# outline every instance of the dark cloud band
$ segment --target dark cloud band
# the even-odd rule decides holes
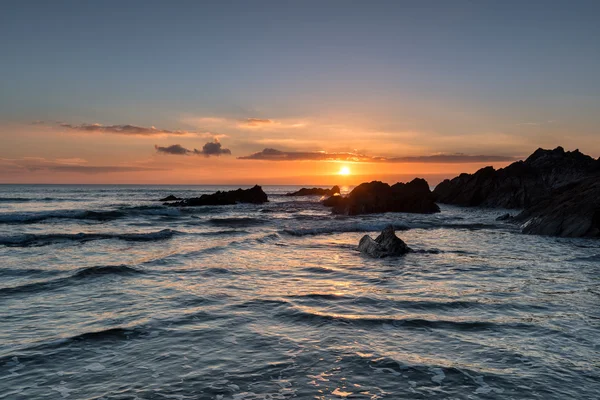
[[[115,134],[144,136],[165,135],[173,135],[180,136],[198,134],[194,132],[180,130],[174,130],[158,129],[153,126],[149,127],[145,127],[127,124],[125,125],[113,125],[91,124],[84,124],[76,125],[65,123],[61,123],[60,126],[66,128],[79,131],[90,132],[111,133]]]
[[[213,142],[208,142],[203,146],[201,150],[196,149],[192,150],[185,148],[178,144],[162,147],[155,144],[155,148],[158,153],[174,155],[189,155],[193,154],[198,155],[202,155],[206,157],[215,156],[227,155],[231,155],[231,151],[227,148],[223,148],[221,143],[216,140],[212,141]]]
[[[397,157],[379,157],[369,156],[357,153],[347,152],[312,152],[282,151],[271,148],[265,148],[264,150],[247,156],[238,157],[238,159],[251,160],[282,161],[340,161],[363,162],[411,163],[473,163],[496,162],[508,162],[517,160],[517,157],[507,156],[479,155],[451,154],[444,154],[425,156]]]

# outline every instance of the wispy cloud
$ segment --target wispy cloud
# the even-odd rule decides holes
[[[241,118],[209,117],[196,117],[190,116],[182,119],[183,123],[198,127],[198,129],[217,130],[229,130],[233,129],[252,130],[263,130],[267,131],[305,127],[308,124],[304,121],[285,119],[280,120],[278,119],[260,118],[256,117]]]
[[[66,172],[88,174],[128,172],[145,171],[162,171],[167,169],[163,168],[129,165],[88,165],[86,160],[77,158],[69,159],[48,159],[36,157],[24,157],[19,159],[0,159],[0,173],[15,173],[21,171],[33,172],[40,171]]]
[[[312,152],[290,151],[282,151],[271,148],[265,148],[264,150],[247,156],[238,157],[238,159],[251,160],[282,161],[337,161],[360,162],[412,163],[469,163],[502,162],[515,161],[518,157],[508,156],[482,155],[450,154],[442,154],[418,156],[394,157],[369,156],[355,152],[334,152],[316,151]]]
[[[215,156],[227,155],[231,155],[231,151],[227,148],[223,148],[221,143],[216,139],[211,142],[207,142],[202,148],[201,150],[196,149],[190,150],[178,144],[162,147],[155,144],[155,148],[158,153],[173,155],[202,155],[206,157]]]
[[[250,118],[246,119],[245,124],[248,126],[259,126],[270,125],[274,123],[274,121],[269,119]]]
[[[182,130],[174,130],[160,129],[153,126],[147,127],[128,124],[118,125],[106,125],[95,123],[74,124],[66,123],[60,123],[59,127],[81,132],[94,133],[104,133],[135,136],[154,136],[189,136],[212,137],[223,137],[226,135],[218,135],[208,132],[202,132]]]

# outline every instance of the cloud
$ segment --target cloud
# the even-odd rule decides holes
[[[301,161],[305,160],[324,161],[352,161],[356,162],[363,161],[368,161],[372,158],[355,153],[346,152],[330,153],[322,151],[314,152],[282,151],[271,148],[265,148],[264,150],[247,156],[237,157],[240,159],[278,161]]]
[[[247,156],[238,157],[238,159],[253,160],[280,161],[337,161],[360,162],[412,163],[474,163],[495,162],[516,161],[518,157],[506,156],[480,155],[468,155],[459,153],[455,154],[442,154],[422,156],[394,157],[385,157],[369,156],[355,152],[331,152],[319,151],[311,152],[289,151],[282,151],[271,148],[265,148],[264,150]]]
[[[82,159],[59,159],[49,160],[44,158],[32,157],[26,157],[18,159],[0,159],[0,173],[32,172],[41,171],[65,172],[89,174],[127,172],[150,171],[163,171],[167,169],[162,168],[128,165],[86,165],[87,161]]]
[[[66,123],[60,123],[59,126],[68,129],[82,132],[103,133],[107,133],[124,135],[137,136],[196,136],[211,137],[216,136],[209,132],[200,132],[181,130],[175,130],[159,129],[153,126],[149,127],[138,126],[129,124],[121,125],[105,125],[96,123],[90,124],[86,123],[77,125]],[[218,135],[222,137],[225,135]]]
[[[165,147],[161,147],[155,144],[155,148],[158,153],[170,154],[175,155],[185,155],[192,152],[178,144],[176,144],[169,146]]]
[[[207,117],[199,117],[190,116],[182,118],[182,123],[198,127],[198,129],[205,130],[241,129],[246,130],[262,130],[269,131],[285,129],[299,128],[307,126],[307,122],[303,121],[287,119],[278,120],[265,118],[258,118],[254,117],[244,118]]]
[[[209,142],[205,144],[200,152],[194,148],[194,152],[197,154],[202,154],[207,157],[214,155],[219,156],[224,154],[231,155],[231,151],[228,149],[222,147],[221,143],[216,140],[212,141],[214,142]]]
[[[247,118],[245,122],[246,125],[254,127],[255,126],[260,126],[269,125],[274,123],[274,121],[267,119],[251,118]]]
[[[192,150],[187,149],[178,144],[171,145],[166,147],[155,145],[155,148],[158,153],[174,155],[189,155],[193,154],[198,155],[204,155],[205,157],[225,155],[231,155],[231,151],[226,148],[222,148],[222,144],[215,138],[212,142],[208,142],[203,146],[201,150],[196,149]]]

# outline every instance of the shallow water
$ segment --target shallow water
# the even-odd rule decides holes
[[[505,211],[442,207],[442,213],[434,215],[388,214],[358,217],[335,217],[314,198],[289,198],[281,195],[297,187],[265,187],[270,204],[179,209],[165,207],[155,200],[170,194],[189,197],[229,187],[183,186],[2,186],[0,193],[0,399],[66,398],[71,399],[328,399],[333,398],[384,399],[595,399],[600,397],[600,241],[521,235],[516,227],[494,219]],[[389,223],[396,225],[398,235],[417,251],[404,257],[376,260],[363,257],[354,248],[364,233],[375,234]]]

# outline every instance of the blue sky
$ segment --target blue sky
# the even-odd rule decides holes
[[[50,123],[156,126],[161,129],[200,130],[225,135],[236,157],[262,150],[266,143],[283,150],[345,151],[355,149],[375,155],[406,156],[447,153],[526,155],[539,146],[579,147],[599,156],[600,96],[600,2],[594,1],[367,1],[100,1],[21,1],[3,5],[0,21],[0,141],[14,141],[24,125],[36,121]],[[257,135],[230,123],[251,118],[280,121],[279,127]],[[5,146],[0,157],[55,157],[36,148],[31,155],[22,149],[11,155]],[[405,139],[407,147],[389,146]],[[293,125],[305,124],[300,131],[288,128]],[[155,144],[173,145],[173,139]],[[206,126],[206,118],[217,119]]]

